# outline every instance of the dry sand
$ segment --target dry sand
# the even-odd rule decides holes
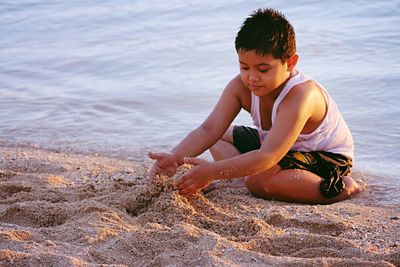
[[[151,162],[143,157],[131,160],[96,155],[67,153],[23,146],[15,147],[1,146],[0,151],[0,266],[396,266],[400,266],[400,207],[395,204],[385,204],[379,201],[379,188],[370,188],[356,198],[331,205],[304,205],[262,200],[253,197],[244,189],[225,189],[187,198],[181,196],[174,191],[170,180],[163,178],[150,182],[147,175]]]

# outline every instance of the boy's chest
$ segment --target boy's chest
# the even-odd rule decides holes
[[[274,100],[265,99],[259,98],[259,100],[255,104],[259,106],[258,111],[259,109],[260,122],[263,130],[268,130],[271,128],[272,124],[272,110],[274,102]],[[241,99],[242,103],[242,107],[248,112],[251,113],[252,100],[251,93],[248,94],[244,95],[243,95]]]
[[[274,101],[268,100],[261,100],[260,98],[259,107],[259,113],[261,126],[263,130],[270,130],[270,129],[272,125],[272,112]]]

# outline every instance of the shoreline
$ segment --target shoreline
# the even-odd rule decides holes
[[[400,204],[379,201],[380,195],[379,188],[369,187],[355,198],[330,205],[313,205],[295,204],[257,199],[250,195],[246,189],[223,189],[186,198],[174,191],[170,180],[163,178],[150,182],[147,175],[151,163],[141,156],[123,159],[113,157],[48,150],[26,146],[0,146],[0,260],[2,266],[25,265],[90,266],[108,265],[117,266],[230,266],[234,265],[249,266],[400,266],[400,241],[398,237],[400,226]]]

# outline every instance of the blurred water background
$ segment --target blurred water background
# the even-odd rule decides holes
[[[90,0],[83,1],[39,0],[2,0],[0,7],[0,145],[33,145],[50,149],[66,149],[84,152],[94,151],[118,155],[168,149],[204,120],[216,102],[224,86],[239,70],[234,45],[234,38],[243,20],[256,8],[271,7],[281,10],[295,27],[300,58],[298,68],[322,83],[336,100],[353,133],[356,144],[355,171],[374,185],[389,193],[387,200],[400,200],[400,168],[400,2],[396,0],[370,1],[346,1],[342,0],[314,1],[195,1],[159,0],[139,1],[117,0],[108,1]],[[241,114],[236,122],[242,124],[251,124],[248,114]]]

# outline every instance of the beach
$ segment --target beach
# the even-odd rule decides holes
[[[329,205],[304,205],[258,199],[252,196],[243,188],[237,189],[227,188],[185,197],[178,194],[170,178],[156,177],[153,181],[147,176],[152,162],[141,155],[128,159],[94,154],[45,149],[36,146],[20,145],[2,145],[0,151],[0,266],[7,266],[400,266],[400,241],[398,233],[400,226],[400,205],[379,202],[379,190],[372,187],[352,199]],[[178,171],[177,176],[191,166],[182,166]]]
[[[400,7],[397,0],[367,1],[197,1],[55,1],[21,0],[0,2],[0,48],[0,193],[0,266],[354,266],[400,266],[400,153],[399,95]],[[183,198],[174,188],[172,181],[191,166],[182,166],[174,178],[161,177],[151,180],[148,175],[152,162],[147,156],[147,152],[168,151],[207,118],[226,85],[240,71],[234,44],[235,36],[244,19],[254,10],[270,6],[282,11],[295,27],[299,60],[298,69],[319,81],[335,100],[352,133],[355,144],[355,156],[352,177],[368,184],[365,191],[352,199],[330,205],[306,205],[256,199],[245,189],[223,189]],[[242,111],[233,123],[248,126],[253,123],[248,113]]]

